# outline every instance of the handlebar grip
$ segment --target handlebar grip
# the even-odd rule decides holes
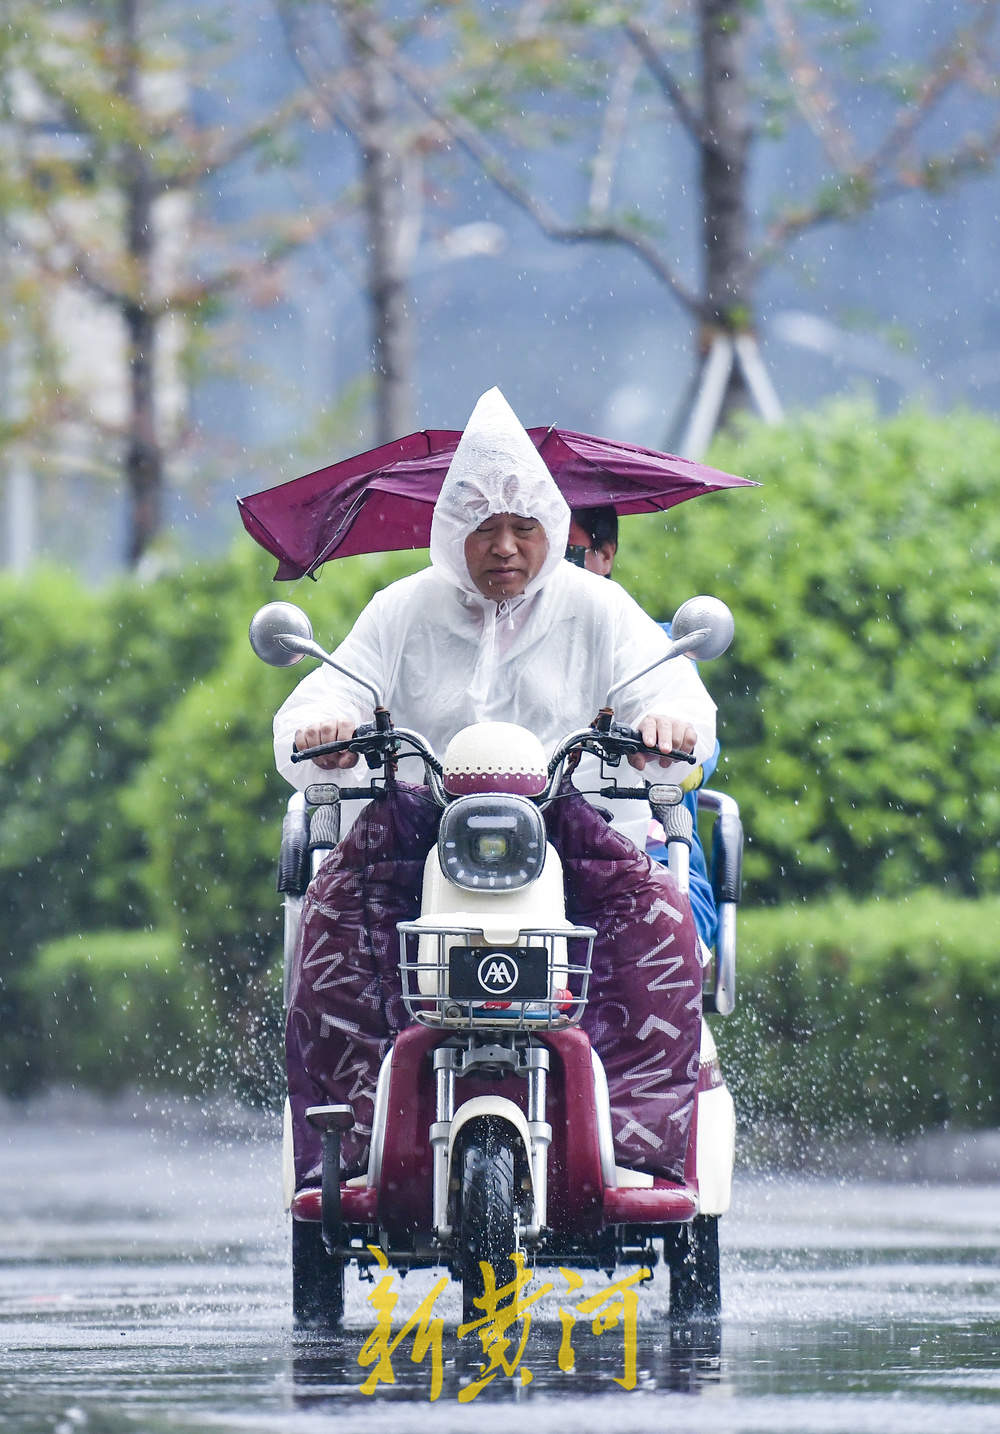
[[[658,748],[650,747],[645,744],[639,731],[621,724],[614,723],[610,735],[637,743],[637,750],[643,754],[683,762],[693,766],[697,763],[694,754],[673,750],[668,754],[661,753]]]
[[[681,803],[673,806],[651,805],[654,814],[663,826],[666,844],[676,841],[682,842],[690,851],[693,840],[693,823],[691,812]]]

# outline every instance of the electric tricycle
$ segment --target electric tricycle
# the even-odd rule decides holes
[[[506,723],[480,723],[457,736],[443,760],[417,732],[394,726],[377,693],[375,723],[341,742],[299,753],[300,760],[343,749],[361,754],[373,775],[368,788],[320,782],[291,797],[283,826],[278,885],[284,901],[286,994],[297,959],[304,896],[311,877],[339,839],[341,802],[376,797],[403,751],[421,758],[427,791],[441,812],[437,836],[425,860],[419,915],[398,926],[400,990],[409,1022],[395,1037],[377,1073],[366,1171],[347,1179],[341,1168],[341,1139],[356,1126],[352,1103],[311,1105],[305,1115],[322,1139],[321,1180],[296,1187],[293,1125],[285,1108],[286,1203],[292,1218],[293,1313],[297,1325],[335,1329],[343,1317],[345,1268],[353,1262],[366,1274],[376,1246],[396,1269],[444,1265],[461,1285],[466,1321],[481,1313],[486,1280],[504,1286],[513,1280],[518,1256],[529,1266],[555,1265],[612,1271],[621,1265],[667,1266],[670,1321],[717,1320],[721,1309],[717,1222],[729,1207],[734,1151],[734,1112],[708,1024],[702,1015],[695,1095],[681,1178],[667,1179],[617,1164],[606,1070],[580,1024],[591,994],[594,929],[567,920],[562,865],[545,831],[544,810],[558,796],[566,769],[584,752],[600,759],[601,784],[593,797],[641,799],[663,825],[676,889],[686,892],[692,818],[677,784],[644,781],[621,760],[644,749],[640,735],[614,721],[613,694],[591,725],[570,733],[546,756],[532,734]],[[697,806],[712,823],[712,879],[720,918],[714,952],[705,951],[703,1013],[725,1015],[733,1009],[742,834],[737,804],[724,793],[701,789]],[[338,665],[313,639],[309,621],[297,607],[280,601],[261,608],[251,624],[251,643],[262,660],[281,666],[308,655]],[[667,656],[715,657],[727,648],[734,628],[728,608],[713,598],[694,598],[677,610]],[[510,772],[538,779],[511,790]]]

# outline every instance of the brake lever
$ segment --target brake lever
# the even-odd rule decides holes
[[[291,763],[298,763],[318,757],[351,750],[351,739],[330,743],[323,744],[300,750],[293,744],[291,754]]]
[[[615,723],[609,733],[603,734],[603,740],[599,745],[606,754],[609,765],[619,766],[621,757],[637,754],[649,755],[662,760],[682,762],[692,766],[696,764],[696,757],[691,753],[674,750],[665,755],[657,748],[646,745],[637,730]]]
[[[671,761],[682,762],[692,766],[696,765],[696,759],[693,754],[675,750],[671,750],[668,754],[664,754],[657,748],[652,748],[640,743],[635,750],[644,755],[649,755],[664,761]]]
[[[299,751],[293,743],[291,762],[297,763],[327,755],[348,751],[364,756],[368,766],[372,769],[382,766],[389,755],[396,750],[397,744],[387,738],[388,734],[375,732],[374,728],[369,727],[367,732],[362,729],[358,729],[363,735],[355,734],[350,738],[305,749]]]

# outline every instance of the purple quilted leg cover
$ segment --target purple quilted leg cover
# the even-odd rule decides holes
[[[320,1136],[305,1119],[305,1108],[315,1104],[351,1102],[356,1116],[356,1128],[342,1139],[342,1161],[347,1176],[366,1169],[375,1084],[381,1060],[396,1032],[408,1023],[400,992],[396,923],[417,917],[424,859],[436,836],[440,811],[423,790],[398,783],[394,791],[368,804],[342,842],[326,859],[307,890],[291,981],[286,1027],[286,1056],[296,1158],[296,1188],[319,1181],[321,1162]]]
[[[675,1179],[681,1178],[697,1075],[701,1002],[701,971],[691,910],[667,873],[616,832],[581,796],[566,794],[556,799],[545,812],[548,833],[564,864],[568,918],[597,929],[591,997],[583,1025],[606,1067],[611,1097],[616,1158],[620,1164]],[[342,1146],[345,1175],[361,1173],[366,1167],[376,1078],[383,1055],[406,1019],[400,996],[396,923],[417,916],[424,859],[435,839],[439,812],[423,791],[400,784],[392,794],[370,803],[340,846],[327,858],[306,894],[298,949],[292,973],[286,1031],[286,1054],[295,1143],[297,1188],[318,1181],[321,1157],[319,1136],[304,1118],[311,1104],[351,1102],[358,1122]]]
[[[702,975],[695,926],[687,898],[681,896],[671,875],[613,829],[583,797],[562,793],[545,811],[548,836],[560,854],[564,868],[568,917],[575,922],[596,928],[591,999],[581,1024],[604,1063],[608,1079],[616,1160],[622,1166],[673,1179],[682,1179],[698,1071],[700,1039]]]

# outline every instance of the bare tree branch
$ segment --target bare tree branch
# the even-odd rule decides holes
[[[926,75],[914,98],[902,107],[882,139],[867,157],[854,156],[846,139],[847,127],[836,123],[832,98],[819,85],[817,68],[806,58],[783,0],[766,0],[768,14],[780,33],[783,55],[804,117],[821,140],[838,173],[817,200],[788,208],[770,224],[752,259],[752,271],[758,275],[789,243],[805,231],[848,218],[909,192],[941,189],[965,176],[988,168],[1000,153],[1000,119],[985,136],[967,135],[951,152],[906,159],[906,151],[921,126],[948,93],[980,60],[984,45],[1000,9],[1000,0],[979,0],[979,12],[972,23],[953,34],[928,62]]]
[[[606,218],[610,211],[613,179],[624,141],[628,118],[628,111],[642,59],[634,49],[629,49],[622,56],[616,69],[604,115],[600,138],[593,162],[589,202],[590,215]]]
[[[807,52],[784,0],[765,0],[765,11],[777,38],[779,54],[798,109],[808,127],[819,140],[828,159],[834,167],[845,173],[857,168],[849,131],[838,122],[834,97],[824,82],[822,69]]]
[[[32,248],[32,262],[48,280],[81,284],[95,299],[114,307],[138,302],[154,320],[173,313],[194,311],[212,299],[245,287],[252,287],[288,257],[329,230],[356,210],[352,200],[293,218],[277,230],[269,230],[258,253],[231,262],[208,277],[176,281],[165,295],[139,294],[138,276],[122,255],[118,275],[98,270],[93,252],[82,247],[74,234],[51,212],[45,216],[53,240],[52,249],[40,244]],[[64,257],[56,260],[51,249],[61,251]]]
[[[979,14],[972,24],[957,31],[945,45],[928,62],[925,78],[919,92],[912,102],[903,109],[879,146],[866,162],[865,169],[872,174],[887,166],[894,156],[899,154],[931,111],[959,79],[975,62],[998,13],[998,0],[978,0]]]
[[[194,160],[160,176],[159,187],[165,193],[194,187],[254,151],[284,130],[295,120],[308,115],[314,106],[311,95],[303,92],[293,96],[258,122],[231,136],[220,130],[208,133],[187,126],[179,132],[185,148],[195,156]]]
[[[662,54],[652,40],[647,29],[634,20],[628,19],[623,22],[624,31],[645,62],[651,73],[663,91],[690,136],[699,147],[709,145],[712,138],[705,129],[703,121],[663,58]]]
[[[836,222],[916,191],[936,192],[966,177],[990,169],[1000,155],[1000,119],[985,136],[969,138],[948,155],[926,157],[922,162],[901,166],[894,176],[870,188],[848,175],[843,186],[846,193],[840,200],[834,195],[810,205],[803,205],[787,210],[769,225],[765,239],[753,256],[752,269],[757,275],[805,231]],[[852,200],[850,192],[857,181],[857,196]]]
[[[700,315],[701,307],[696,296],[679,278],[672,264],[647,237],[623,223],[605,218],[593,220],[587,217],[575,224],[566,222],[524,182],[517,177],[492,143],[477,129],[454,110],[435,98],[425,76],[402,57],[397,48],[381,28],[373,25],[369,37],[384,64],[394,73],[415,102],[439,125],[441,133],[473,159],[485,176],[519,208],[530,217],[547,237],[566,243],[597,241],[618,243],[632,251],[690,313]]]

